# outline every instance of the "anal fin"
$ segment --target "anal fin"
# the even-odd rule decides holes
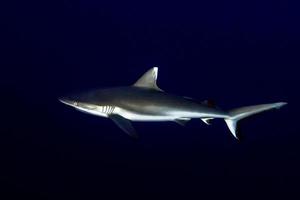
[[[205,124],[210,125],[212,123],[210,121],[214,118],[201,118],[201,119]]]

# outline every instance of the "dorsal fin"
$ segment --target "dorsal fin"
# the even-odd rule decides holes
[[[145,73],[137,80],[133,86],[140,87],[150,88],[155,89],[161,91],[163,91],[157,86],[156,82],[158,74],[158,67],[154,67],[150,69]]]

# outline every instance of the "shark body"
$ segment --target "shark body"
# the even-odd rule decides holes
[[[199,102],[193,99],[167,93],[158,87],[156,83],[158,72],[158,67],[154,67],[149,70],[134,84],[130,86],[109,88],[93,90],[85,93],[72,95],[67,97],[63,97],[59,99],[62,103],[73,107],[80,111],[95,115],[112,119],[121,129],[131,136],[136,137],[138,136],[130,121],[174,121],[182,125],[183,125],[191,119],[194,118],[199,118],[208,125],[209,121],[216,118],[220,118],[224,119],[233,136],[238,139],[236,131],[237,127],[237,122],[241,119],[257,113],[275,108],[279,108],[286,104],[285,102],[274,103],[243,107],[229,111],[224,111],[214,106],[207,101]]]

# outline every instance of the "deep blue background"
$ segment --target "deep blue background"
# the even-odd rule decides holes
[[[0,47],[1,119],[0,149],[1,167],[0,176],[2,196],[11,198],[62,199],[105,199],[109,198],[124,199],[134,197],[141,199],[169,199],[177,197],[181,199],[222,198],[254,199],[279,197],[287,199],[299,190],[300,167],[299,124],[298,110],[299,105],[300,27],[299,5],[291,1],[227,1],[217,0],[194,3],[185,1],[154,2],[104,1],[89,0],[81,1],[12,1],[0,2],[1,32]],[[166,91],[203,100],[214,99],[220,107],[227,109],[248,105],[281,101],[286,101],[290,104],[280,110],[268,112],[241,122],[242,141],[238,142],[231,136],[224,122],[218,119],[210,127],[198,120],[192,120],[185,128],[173,123],[133,123],[141,136],[138,141],[132,140],[109,120],[80,113],[59,103],[56,98],[71,91],[107,86],[130,85],[151,66],[159,66],[158,85]]]

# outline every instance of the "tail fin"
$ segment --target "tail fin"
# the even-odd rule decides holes
[[[242,119],[255,114],[268,110],[276,108],[277,109],[278,109],[287,104],[286,102],[277,102],[279,103],[263,104],[258,105],[243,107],[239,108],[229,111],[229,117],[224,119],[228,127],[235,138],[238,139],[237,133],[236,132],[237,126],[237,122]]]

